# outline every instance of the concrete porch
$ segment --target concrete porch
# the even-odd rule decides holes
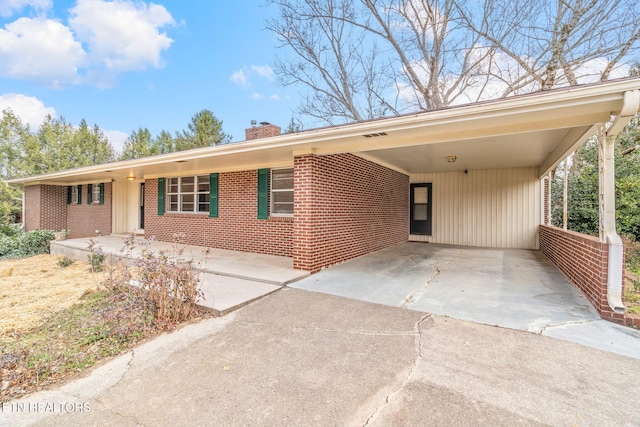
[[[156,253],[162,251],[171,254],[178,248],[184,249],[181,259],[192,259],[198,268],[202,270],[201,277],[202,288],[205,298],[200,304],[210,309],[217,315],[224,315],[264,296],[276,291],[287,284],[308,276],[309,272],[293,269],[293,259],[285,257],[217,249],[188,245],[177,245],[166,242],[150,241],[149,248]],[[143,251],[142,240],[137,236],[137,243],[130,255],[125,254],[123,238],[116,236],[101,236],[92,239],[107,257],[105,262],[114,264],[119,259],[127,259],[131,262]],[[70,258],[85,261],[89,253],[90,238],[51,241],[51,255],[65,255]]]

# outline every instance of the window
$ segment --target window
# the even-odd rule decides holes
[[[271,171],[271,215],[293,215],[294,211],[294,189],[293,168],[287,169],[276,169]]]
[[[71,203],[73,204],[77,204],[79,203],[79,199],[78,198],[80,186],[72,186],[71,189]]]
[[[210,197],[210,175],[203,175],[201,176],[193,176],[168,178],[166,186],[167,212],[198,212],[209,213]]]
[[[101,185],[95,184],[91,187],[92,196],[91,197],[92,203],[100,203],[101,197]]]

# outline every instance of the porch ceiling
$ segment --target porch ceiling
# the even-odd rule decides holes
[[[415,114],[317,129],[262,139],[89,167],[18,179],[9,182],[27,184],[67,184],[124,180],[128,176],[138,179],[201,173],[233,171],[292,166],[294,156],[304,154],[354,153],[407,174],[478,169],[517,167],[537,167],[539,175],[543,175],[596,131],[598,124],[607,122],[623,108],[625,92],[640,89],[640,78],[629,78],[599,84],[580,86]],[[453,164],[447,161],[447,156],[457,156]]]

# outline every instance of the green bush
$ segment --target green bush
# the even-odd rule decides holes
[[[19,235],[19,234],[23,233],[23,230],[20,225],[16,224],[4,224],[0,223],[0,237],[6,236],[10,237]]]
[[[11,236],[0,236],[0,257],[11,258],[32,256],[45,253],[49,253],[50,241],[54,239],[54,235],[52,231],[44,230],[34,230],[29,232],[19,231],[19,233]]]
[[[19,244],[17,238],[8,236],[0,236],[0,257],[10,257],[16,255],[12,255],[17,251]]]
[[[74,260],[70,258],[65,255],[60,259],[59,259],[57,264],[62,268],[65,268],[71,265],[75,262]]]

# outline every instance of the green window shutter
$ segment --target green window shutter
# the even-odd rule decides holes
[[[93,184],[88,184],[87,187],[88,188],[87,193],[87,204],[91,204],[93,195],[92,192],[93,188]]]
[[[268,183],[269,169],[258,169],[258,210],[257,219],[268,219]]]
[[[100,205],[104,204],[104,183],[100,183],[99,185],[100,189],[99,202]]]
[[[218,173],[211,173],[210,176],[210,209],[209,216],[212,218],[218,218]]]
[[[72,198],[72,188],[71,186],[67,186],[67,204],[71,204]]]
[[[78,198],[77,203],[78,205],[82,203],[82,185],[78,185]]]
[[[158,216],[163,216],[165,211],[165,178],[159,178],[158,181]]]

